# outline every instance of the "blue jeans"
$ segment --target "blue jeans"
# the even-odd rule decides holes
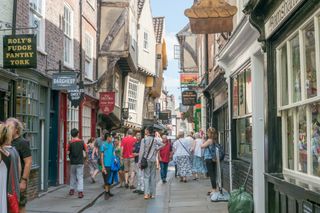
[[[166,180],[167,176],[168,168],[168,163],[162,162],[160,162],[160,164],[161,172],[160,170],[161,178],[162,180]]]

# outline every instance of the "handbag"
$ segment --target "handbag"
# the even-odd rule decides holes
[[[11,213],[19,213],[19,203],[17,193],[16,195],[15,184],[13,174],[13,169],[11,164],[10,173],[12,189],[12,194],[8,193],[7,197],[8,203],[8,212]]]
[[[153,145],[154,139],[154,137],[147,153],[146,157],[143,156],[141,160],[140,165],[141,169],[144,169],[148,167],[147,157],[148,157],[152,147]],[[145,140],[144,141],[145,143]]]

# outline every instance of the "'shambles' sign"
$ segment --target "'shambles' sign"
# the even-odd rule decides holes
[[[108,115],[113,112],[115,104],[115,92],[100,92],[100,96],[99,105],[100,109],[104,114]]]
[[[8,69],[15,68],[37,68],[37,42],[36,35],[32,34],[25,34],[21,35],[7,35],[3,37],[3,67]]]

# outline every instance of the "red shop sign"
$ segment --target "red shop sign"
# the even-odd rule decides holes
[[[108,115],[113,112],[115,104],[115,92],[100,92],[100,95],[99,106],[101,110],[104,114]]]

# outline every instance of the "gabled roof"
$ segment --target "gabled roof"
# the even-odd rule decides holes
[[[138,8],[137,15],[138,13],[138,18],[140,18],[142,11],[144,6],[145,0],[138,0]]]
[[[162,38],[164,29],[164,21],[165,17],[153,17],[154,33],[155,31],[156,41],[157,43],[161,43],[162,42]]]

